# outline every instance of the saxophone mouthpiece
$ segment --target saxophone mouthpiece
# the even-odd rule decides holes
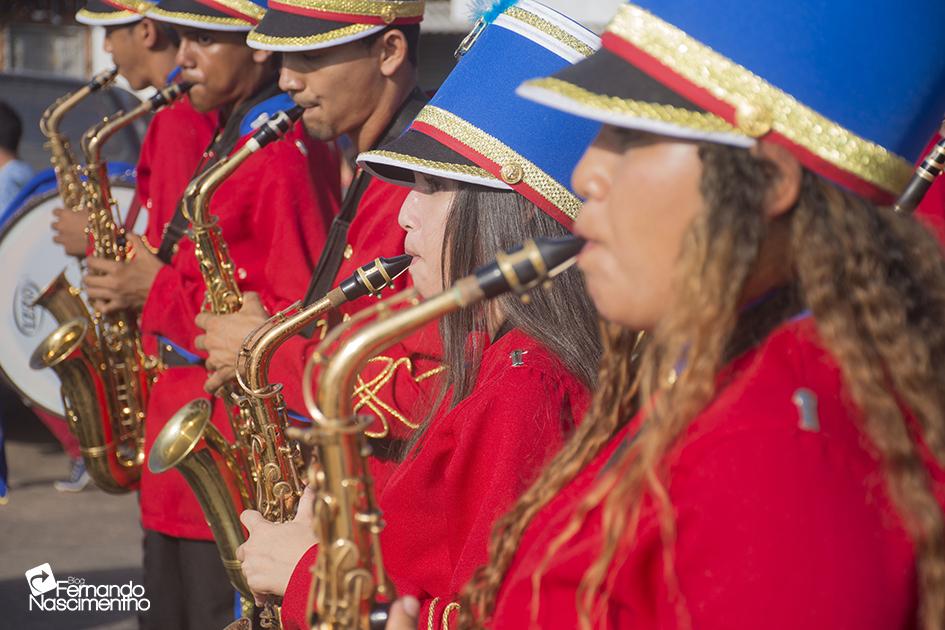
[[[155,111],[169,104],[179,98],[189,90],[193,84],[187,83],[173,83],[160,90],[150,98],[150,110]]]
[[[97,74],[91,79],[87,85],[88,89],[93,92],[106,87],[114,81],[118,74],[118,70],[117,66],[101,72]]]
[[[507,253],[496,255],[496,261],[480,268],[474,274],[477,283],[487,299],[509,291],[523,294],[546,280],[552,278],[574,264],[575,258],[585,244],[584,240],[575,235],[556,239],[535,239],[517,247]]]
[[[375,295],[380,293],[383,289],[388,287],[402,274],[406,271],[410,264],[412,256],[405,254],[389,258],[377,258],[372,262],[361,267],[353,274],[339,285],[339,289],[343,292],[347,300],[351,301],[370,294]]]
[[[303,109],[297,106],[287,110],[281,111],[271,117],[268,121],[258,128],[246,145],[252,145],[254,151],[259,149],[279,139],[283,136],[291,129],[302,113]]]

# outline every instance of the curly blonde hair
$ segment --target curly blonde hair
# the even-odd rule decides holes
[[[584,498],[566,528],[545,554],[548,559],[577,532],[589,511],[601,506],[603,537],[599,553],[582,578],[575,603],[581,628],[591,628],[606,616],[611,568],[634,541],[643,494],[658,501],[664,554],[664,576],[682,628],[691,625],[673,570],[674,521],[661,462],[693,419],[716,396],[716,378],[735,334],[740,302],[771,228],[763,213],[765,195],[777,174],[773,165],[743,149],[706,144],[698,149],[704,166],[700,189],[708,209],[693,222],[685,236],[674,287],[677,307],[651,334],[638,367],[631,358],[635,335],[614,325],[604,325],[604,350],[597,391],[588,414],[572,439],[494,529],[488,565],[480,569],[462,592],[462,626],[482,627],[493,613],[497,594],[526,528],[538,512],[595,457],[636,410],[634,400],[647,400],[648,426],[600,478]],[[805,170],[796,207],[779,220],[788,233],[788,254],[801,301],[812,311],[823,343],[839,364],[848,390],[863,413],[865,432],[883,463],[888,492],[913,542],[919,591],[918,621],[924,630],[945,629],[945,521],[917,447],[919,439],[940,462],[945,461],[945,264],[938,243],[918,222],[860,199]],[[670,389],[665,386],[666,378],[684,353],[688,364]],[[904,407],[914,416],[918,429],[913,431],[903,414]],[[536,599],[542,571],[534,576]]]

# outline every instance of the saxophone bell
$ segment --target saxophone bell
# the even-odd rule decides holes
[[[162,430],[150,452],[148,468],[157,475],[173,468],[180,471],[197,496],[212,532],[228,576],[234,587],[248,600],[253,598],[236,556],[236,550],[245,540],[238,513],[253,506],[242,489],[246,486],[233,448],[211,422],[212,408],[210,401],[203,399],[195,399],[176,412]]]

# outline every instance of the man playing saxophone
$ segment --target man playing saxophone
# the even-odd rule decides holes
[[[211,140],[215,123],[213,115],[196,112],[186,94],[154,114],[148,126],[136,168],[136,196],[124,222],[129,226],[134,223],[138,208],[147,208],[148,224],[142,237],[146,242],[158,243],[182,192],[196,168],[202,152]],[[104,49],[110,53],[117,70],[135,90],[163,87],[176,73],[176,56],[179,40],[177,34],[168,26],[147,18],[143,13],[150,3],[91,0],[76,13],[76,20],[82,24],[105,27]],[[89,212],[81,207],[54,210],[53,241],[62,245],[67,254],[80,257],[86,256],[89,243],[87,232]],[[80,491],[91,481],[76,439],[58,418],[37,412],[41,419],[61,440],[72,461],[70,479],[53,484],[59,491]],[[141,246],[137,235],[127,234],[132,249]],[[174,160],[158,160],[157,155],[176,155]],[[94,299],[99,289],[93,285],[87,288]]]
[[[280,84],[305,111],[303,119],[308,135],[327,142],[346,134],[361,152],[397,138],[427,100],[417,87],[417,48],[423,0],[373,3],[367,14],[354,4],[345,8],[325,0],[272,4],[260,24],[249,35],[248,44],[255,49],[284,51]],[[403,253],[405,233],[396,226],[396,215],[409,190],[359,172],[348,190],[339,215],[307,291],[300,291],[295,298],[318,299],[363,264],[379,257]],[[380,456],[392,455],[419,423],[414,410],[429,384],[429,377],[438,367],[439,350],[435,328],[389,351],[363,373],[357,407],[380,418],[368,431]],[[256,301],[247,300],[240,314],[224,316],[200,315],[196,323],[207,332],[196,343],[208,352],[207,367],[216,371],[205,386],[211,392],[232,377],[242,340],[269,317]],[[336,319],[321,320],[311,340],[301,335],[285,341],[272,362],[271,381],[283,384],[287,407],[300,412],[304,409],[299,388],[304,359],[331,324],[371,303],[364,300],[345,305],[332,314]],[[380,485],[390,471],[374,469]],[[394,283],[395,291],[405,287],[406,278]]]
[[[325,231],[337,204],[337,165],[327,146],[310,140],[297,126],[287,134],[287,141],[274,143],[250,157],[214,194],[209,209],[222,234],[240,288],[257,291],[266,308],[281,308],[303,291],[306,280],[325,239]],[[203,151],[191,176],[199,175],[241,146],[257,125],[292,104],[277,90],[277,60],[271,53],[247,49],[244,35],[261,17],[265,4],[245,1],[207,2],[174,0],[159,2],[147,12],[152,20],[171,25],[182,41],[175,60],[182,68],[181,79],[193,85],[189,97],[196,110],[214,114],[218,122],[211,144]],[[96,305],[106,311],[132,305],[142,305],[141,327],[147,348],[159,352],[167,368],[154,383],[145,421],[145,449],[147,453],[164,424],[185,402],[204,394],[202,385],[208,376],[195,353],[193,320],[204,302],[206,288],[192,241],[184,238],[189,219],[178,209],[169,219],[156,253],[142,246],[130,262],[91,261],[90,267],[101,275],[86,277],[89,288],[95,289]],[[219,628],[232,618],[233,594],[200,507],[178,472],[156,475],[144,468],[140,501],[145,538],[145,586],[153,603],[146,628]],[[231,438],[222,401],[214,401],[213,422]],[[173,150],[159,156],[159,160],[174,160]]]
[[[136,168],[136,203],[148,210],[149,220],[144,239],[152,243],[159,242],[164,226],[173,212],[176,202],[197,165],[200,155],[211,139],[214,126],[214,116],[194,111],[188,96],[184,96],[155,114],[148,126]],[[114,65],[134,90],[163,87],[175,73],[179,37],[170,27],[146,17],[144,12],[149,3],[135,2],[105,2],[101,0],[91,0],[75,15],[79,23],[105,27],[104,50],[111,54]],[[56,208],[53,224],[54,242],[61,244],[67,253],[74,256],[86,256],[88,241],[85,231],[88,215],[83,211],[74,212]],[[176,160],[157,160],[155,156],[173,150]]]

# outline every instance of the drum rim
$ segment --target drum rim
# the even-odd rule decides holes
[[[12,228],[27,214],[43,203],[55,197],[60,197],[57,187],[31,196],[6,219],[0,227],[0,244]],[[64,419],[63,415],[58,411],[50,409],[44,404],[35,400],[24,392],[22,388],[16,384],[8,374],[1,359],[0,362],[0,380],[14,391],[26,405],[41,410],[46,413]],[[113,175],[109,177],[111,186],[121,188],[129,189],[134,193],[137,189],[134,181],[124,175]]]

